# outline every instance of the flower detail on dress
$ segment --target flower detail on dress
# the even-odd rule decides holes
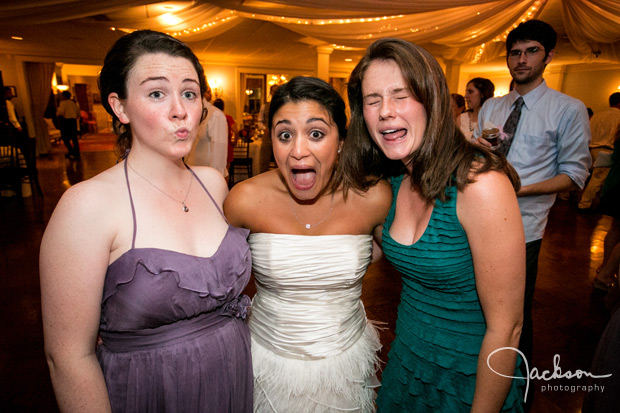
[[[220,314],[227,316],[233,316],[245,320],[248,314],[249,309],[251,304],[250,298],[246,295],[241,295],[235,299],[230,301],[223,306],[220,311]]]

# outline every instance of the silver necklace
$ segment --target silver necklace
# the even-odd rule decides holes
[[[169,198],[176,202],[180,203],[183,207],[183,212],[189,212],[189,209],[186,204],[186,201],[190,191],[193,180],[194,175],[190,172],[190,182],[186,193],[184,199],[180,201],[170,195],[152,183],[138,172],[127,162],[127,164],[131,170],[153,187]]]
[[[471,115],[473,112],[469,112],[468,115],[469,126],[469,130],[471,133],[474,129],[474,128],[472,124]]]
[[[295,204],[292,198],[289,198],[291,204],[291,208],[295,218],[297,222],[304,226],[306,230],[310,230],[312,227],[316,227],[320,225],[328,219],[328,218],[331,214],[333,210],[334,199],[332,194],[331,199],[330,208],[327,214],[317,223],[313,224],[308,224],[310,223],[305,224],[300,220],[298,216],[295,208]]]

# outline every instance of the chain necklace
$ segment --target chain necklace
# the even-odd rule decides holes
[[[297,222],[304,226],[306,230],[310,230],[312,227],[316,227],[320,225],[328,219],[331,214],[333,210],[334,200],[333,196],[332,194],[331,199],[330,208],[328,212],[318,223],[312,224],[305,224],[300,220],[298,216],[295,208],[295,204],[292,198],[289,198],[291,204],[291,208],[295,218]]]
[[[190,182],[186,193],[184,199],[180,201],[170,195],[152,183],[138,172],[127,162],[127,164],[131,170],[153,187],[169,198],[176,202],[180,203],[183,207],[183,212],[189,212],[189,209],[186,204],[186,201],[190,191],[193,180],[194,175],[190,172]]]
[[[473,112],[468,112],[469,129],[470,132],[473,132],[474,128],[472,124],[472,120],[471,117],[473,116],[471,116]]]

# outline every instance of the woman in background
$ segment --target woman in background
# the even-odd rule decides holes
[[[469,81],[466,86],[465,101],[466,101],[468,110],[462,113],[458,118],[457,123],[462,133],[468,140],[472,140],[474,131],[478,123],[478,116],[480,109],[486,100],[493,97],[495,89],[494,85],[489,79],[477,77]]]
[[[427,51],[405,40],[385,38],[374,42],[351,74],[348,89],[352,118],[342,160],[343,167],[357,177],[355,184],[363,189],[374,181],[366,175],[390,177],[394,198],[382,234],[383,250],[387,258],[404,276],[395,334],[377,401],[380,412],[475,412],[520,411],[523,398],[518,382],[506,377],[516,376],[517,356],[513,350],[494,351],[507,347],[518,347],[522,321],[525,269],[524,233],[515,191],[519,186],[518,176],[505,160],[463,139],[454,122],[446,80],[438,63]]]
[[[351,190],[343,178],[344,172],[338,162],[346,135],[346,116],[344,101],[329,84],[317,78],[297,77],[277,89],[270,103],[268,122],[277,168],[242,182],[233,187],[225,203],[225,213],[232,224],[248,229],[257,292],[253,300],[250,320],[255,386],[255,412],[369,412],[374,410],[377,358],[380,342],[376,329],[367,319],[361,298],[362,279],[373,255],[373,238],[380,240],[381,229],[391,201],[391,193],[388,183],[381,181],[364,192]]]
[[[463,96],[457,93],[453,93],[449,96],[451,96],[451,106],[453,113],[455,121],[458,119],[460,115],[464,112],[466,108],[465,104],[465,100]]]
[[[102,102],[113,120],[123,161],[92,178],[68,189],[55,209],[42,240],[40,264],[45,349],[57,401],[62,411],[165,412],[252,412],[252,378],[249,331],[244,319],[250,298],[240,295],[250,278],[251,262],[246,230],[230,227],[220,210],[228,188],[220,173],[209,167],[189,168],[182,159],[189,153],[204,115],[201,97],[207,88],[202,67],[189,47],[166,34],[150,31],[136,31],[119,39],[106,55],[99,79]]]

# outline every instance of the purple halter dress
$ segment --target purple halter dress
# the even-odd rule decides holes
[[[102,301],[100,332],[102,342],[98,345],[97,355],[103,371],[113,412],[252,412],[253,383],[249,331],[245,318],[250,302],[248,297],[240,294],[249,281],[251,270],[251,255],[246,239],[249,231],[229,226],[217,251],[210,257],[199,257],[157,248],[135,248],[137,221],[128,178],[127,181],[134,223],[132,247],[109,266],[106,276]],[[214,203],[213,199],[198,177],[194,176]]]

